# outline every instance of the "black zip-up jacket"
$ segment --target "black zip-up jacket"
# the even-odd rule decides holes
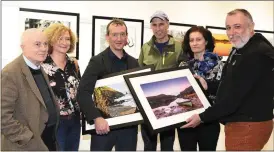
[[[122,59],[125,63],[126,67],[123,66],[125,65],[120,65],[115,57],[117,58],[111,51],[109,47],[108,48],[99,54],[91,58],[87,67],[80,81],[79,87],[78,88],[77,99],[79,103],[81,111],[83,112],[86,118],[87,122],[92,123],[94,118],[100,117],[104,117],[98,108],[96,108],[95,103],[93,102],[92,93],[93,95],[95,85],[97,80],[107,75],[122,71],[139,67],[138,61],[136,59],[129,55],[124,51],[124,56]]]
[[[255,33],[243,48],[238,49],[234,55],[232,55],[234,51],[230,54],[223,70],[222,77],[217,94],[216,103],[199,115],[203,122],[208,122],[218,120],[224,124],[228,122],[257,122],[271,120],[273,116],[274,81],[274,48],[268,40],[259,33]]]

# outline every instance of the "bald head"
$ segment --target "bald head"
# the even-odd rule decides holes
[[[45,60],[48,52],[48,41],[46,36],[41,29],[33,28],[29,29],[27,29],[27,30],[23,32],[21,39],[21,46],[23,53],[24,56],[28,58],[31,62],[37,65],[38,65]]]
[[[31,39],[36,37],[36,35],[44,35],[42,29],[35,28],[31,28],[26,30],[25,30],[22,35],[21,38],[21,45],[24,45],[25,42]]]

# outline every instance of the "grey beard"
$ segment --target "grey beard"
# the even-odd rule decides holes
[[[249,41],[250,37],[248,34],[247,38],[243,38],[240,44],[237,45],[233,44],[234,47],[238,49],[239,49],[245,46],[245,44]]]

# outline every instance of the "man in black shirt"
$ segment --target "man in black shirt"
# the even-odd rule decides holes
[[[100,111],[96,106],[93,100],[92,96],[96,82],[99,79],[106,75],[138,67],[138,63],[137,60],[126,53],[123,48],[127,43],[127,27],[123,21],[119,19],[113,19],[107,26],[106,38],[109,44],[109,47],[99,54],[91,58],[87,67],[81,79],[78,92],[77,97],[80,107],[86,118],[88,122],[94,122],[96,131],[96,135],[92,135],[91,142],[90,150],[99,151],[111,151],[115,144],[115,150],[120,151],[124,150],[129,151],[136,151],[138,129],[137,125],[118,129],[114,130],[110,130],[108,123],[104,118]]]
[[[248,11],[243,9],[237,9],[227,13],[226,24],[226,29],[228,37],[233,46],[232,51],[223,70],[221,82],[217,94],[216,104],[210,107],[200,114],[193,115],[187,120],[188,124],[184,125],[183,128],[191,127],[195,127],[202,122],[208,122],[218,120],[225,125],[225,133],[226,137],[225,141],[226,145],[226,150],[261,150],[269,139],[273,128],[273,123],[272,102],[274,94],[274,48],[268,40],[260,33],[254,33],[254,23],[252,17]]]

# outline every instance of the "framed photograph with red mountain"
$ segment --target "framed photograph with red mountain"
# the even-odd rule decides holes
[[[149,129],[152,134],[160,132],[166,130],[182,126],[188,118],[194,114],[203,112],[207,108],[210,106],[208,101],[189,68],[185,67],[179,67],[181,68],[168,69],[135,74],[129,75],[124,76],[125,80],[138,107],[143,117],[145,123]]]
[[[108,75],[101,79],[96,82],[94,91],[93,96],[93,101],[103,117],[105,118],[109,125],[110,129],[114,129],[127,126],[143,123],[143,119],[129,90],[125,81],[123,77],[124,75],[151,71],[153,69],[152,66],[145,66],[147,67],[137,68],[133,69],[113,74]],[[87,123],[84,115],[82,115],[82,134],[96,134],[95,125]]]

